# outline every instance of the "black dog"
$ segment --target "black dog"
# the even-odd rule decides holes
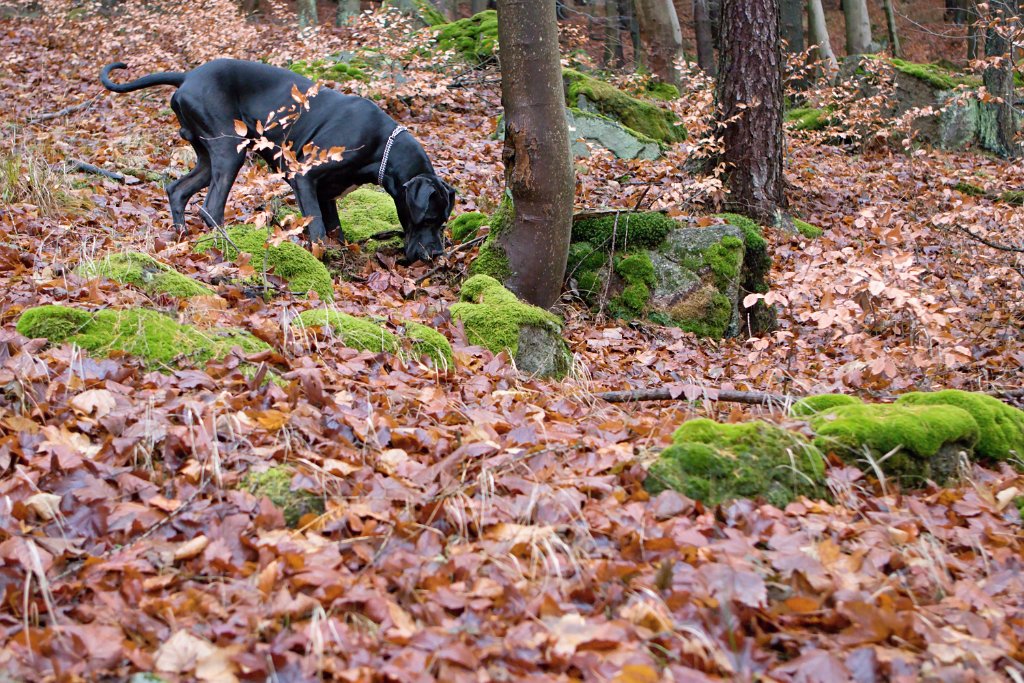
[[[313,218],[308,228],[311,239],[318,241],[340,227],[335,199],[359,184],[379,183],[394,199],[404,234],[406,256],[410,261],[433,258],[443,253],[441,233],[453,207],[455,190],[437,176],[421,144],[371,101],[322,88],[290,126],[267,129],[263,136],[279,147],[289,141],[298,156],[308,143],[321,150],[344,146],[342,161],[330,161],[289,179],[303,215]],[[188,72],[155,73],[121,85],[109,80],[110,71],[127,67],[120,61],[103,67],[100,78],[106,89],[122,93],[158,85],[178,86],[170,104],[181,125],[180,135],[197,151],[197,165],[189,174],[167,185],[173,223],[183,227],[186,203],[198,191],[209,186],[202,216],[211,227],[222,224],[227,195],[245,159],[245,150],[238,151],[239,138],[233,121],[242,120],[251,132],[272,113],[294,104],[293,88],[304,94],[314,83],[290,71],[256,62],[218,59]],[[282,163],[273,157],[274,149],[257,151],[276,171]]]

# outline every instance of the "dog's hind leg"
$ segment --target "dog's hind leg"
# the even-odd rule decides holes
[[[212,141],[208,141],[209,149],[211,176],[208,193],[201,213],[204,220],[210,227],[217,227],[223,224],[225,207],[229,192],[244,162],[245,154],[237,151],[235,141],[222,138]]]
[[[210,158],[205,148],[192,142],[197,155],[197,164],[189,173],[167,185],[166,189],[169,199],[173,225],[179,230],[183,230],[185,225],[185,209],[190,199],[198,192],[210,184],[211,174]]]

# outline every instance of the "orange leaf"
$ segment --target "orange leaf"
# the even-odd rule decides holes
[[[248,129],[246,124],[243,121],[235,119],[234,122],[234,127],[235,133],[239,136],[246,136]]]

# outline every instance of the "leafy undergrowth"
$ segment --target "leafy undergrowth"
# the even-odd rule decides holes
[[[323,302],[286,293],[268,300],[239,285],[261,269],[258,259],[229,262],[191,249],[205,231],[193,207],[184,241],[172,232],[162,183],[155,178],[123,185],[89,175],[72,175],[74,207],[6,204],[0,214],[0,667],[14,680],[123,678],[147,670],[171,679],[231,680],[655,680],[665,670],[677,679],[821,681],[1018,676],[1024,659],[1024,580],[1018,500],[1024,485],[1012,469],[971,468],[957,487],[899,493],[836,461],[827,473],[833,502],[799,499],[782,509],[746,500],[710,509],[669,490],[653,497],[644,490],[645,469],[681,422],[695,416],[784,422],[780,415],[721,404],[651,403],[622,408],[593,398],[598,390],[695,385],[805,394],[837,390],[877,398],[912,390],[1017,388],[1022,378],[1020,263],[960,230],[1019,245],[1024,217],[1018,208],[954,190],[960,181],[982,186],[989,195],[1024,187],[1022,168],[972,154],[873,151],[860,154],[795,136],[788,169],[792,212],[826,231],[815,240],[768,231],[775,258],[772,276],[781,329],[761,339],[708,342],[678,330],[592,319],[570,300],[560,309],[575,362],[573,377],[559,383],[520,379],[504,357],[470,344],[446,311],[457,298],[452,275],[421,279],[429,266],[386,269],[387,255],[335,281],[333,309],[399,326],[414,320],[439,330],[453,342],[455,366],[443,372],[411,359],[344,347],[336,335],[296,334],[287,321]],[[284,24],[239,22],[230,2],[218,0],[173,26],[152,17],[141,37],[118,22],[146,20],[132,4],[116,18],[77,15],[55,1],[54,23],[28,17],[0,20],[0,108],[20,132],[0,142],[6,154],[28,139],[49,165],[73,157],[112,169],[180,176],[191,164],[162,90],[119,96],[102,91],[95,76],[103,63],[120,58],[144,69],[175,69],[222,54],[284,62],[365,43],[388,51],[374,15],[299,42]],[[246,363],[273,367],[279,382],[242,370],[236,353],[202,366],[159,374],[134,357],[92,358],[73,346],[47,346],[16,334],[21,311],[48,303],[90,309],[137,306],[161,310],[199,327],[244,328],[274,347]],[[493,211],[501,194],[500,144],[490,139],[500,96],[488,80],[449,90],[421,56],[412,55],[401,82],[383,70],[349,86],[370,91],[423,142],[439,171],[461,190],[459,211]],[[578,207],[633,206],[651,179],[656,205],[684,218],[708,211],[715,186],[680,172],[693,148],[678,144],[660,162],[624,162],[598,151],[580,164]],[[80,262],[126,251],[143,251],[219,292],[182,301],[74,273]],[[253,164],[244,169],[228,203],[229,222],[269,224],[285,187]],[[325,512],[291,519],[245,483],[275,465],[292,474],[290,489],[320,497]],[[683,119],[707,106],[707,91],[691,91],[672,105]],[[88,101],[97,101],[68,115],[32,123],[31,117]]]

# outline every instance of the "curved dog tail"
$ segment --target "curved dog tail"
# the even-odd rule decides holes
[[[116,62],[107,65],[101,70],[100,79],[103,85],[109,90],[120,93],[125,93],[157,85],[171,85],[177,87],[183,83],[187,74],[183,72],[162,72],[148,75],[131,82],[120,84],[116,84],[110,80],[109,75],[113,70],[127,68],[126,63]]]

